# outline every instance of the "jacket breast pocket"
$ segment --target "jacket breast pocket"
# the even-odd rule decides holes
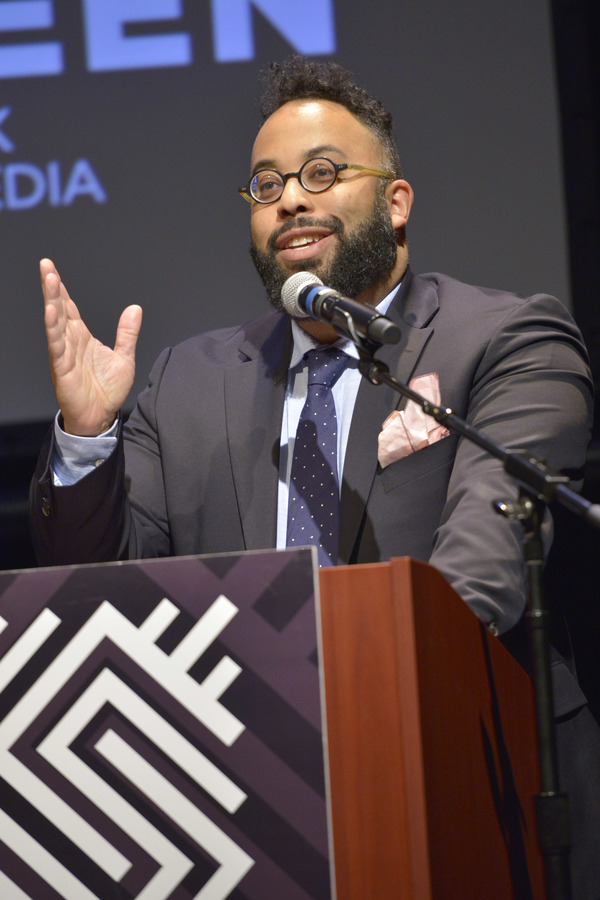
[[[458,437],[453,433],[442,439],[390,464],[380,471],[379,476],[383,488],[386,493],[401,487],[407,483],[430,476],[438,470],[446,467],[450,469],[454,461]]]

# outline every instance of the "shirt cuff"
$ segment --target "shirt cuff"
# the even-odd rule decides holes
[[[55,486],[68,486],[76,483],[104,462],[114,450],[117,444],[119,424],[119,418],[114,422],[110,429],[96,437],[85,437],[68,434],[62,428],[59,421],[61,414],[57,414],[54,425],[54,442],[51,463],[53,474],[53,482]]]

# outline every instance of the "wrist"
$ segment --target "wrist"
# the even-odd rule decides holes
[[[106,433],[112,428],[118,417],[116,414],[111,418],[107,418],[97,426],[88,427],[76,422],[65,419],[61,412],[58,419],[59,427],[67,434],[77,437],[84,437],[93,438],[98,437]]]

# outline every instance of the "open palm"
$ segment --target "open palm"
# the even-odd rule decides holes
[[[51,371],[57,398],[64,422],[63,427],[70,433],[88,436],[98,435],[110,427],[132,388],[135,371],[135,349],[142,319],[142,309],[136,305],[128,306],[120,316],[114,349],[106,346],[92,336],[81,317],[76,305],[70,297],[52,261],[45,259],[40,262],[40,269],[45,306],[45,322]]]

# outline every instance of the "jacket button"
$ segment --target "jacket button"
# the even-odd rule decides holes
[[[41,508],[42,514],[46,517],[50,517],[51,513],[51,506],[49,498],[43,496],[42,500],[42,504]]]

